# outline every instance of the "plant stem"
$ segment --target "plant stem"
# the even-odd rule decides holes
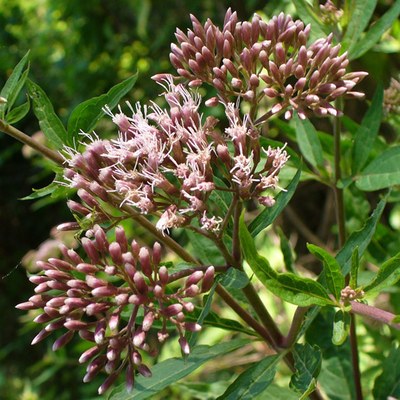
[[[339,188],[338,185],[341,178],[341,143],[340,139],[341,133],[341,129],[340,116],[335,116],[333,130],[334,142],[334,190],[336,206],[336,219],[338,227],[338,234],[339,248],[343,247],[346,241],[345,222],[344,200],[343,197],[343,189]],[[356,327],[354,314],[351,315],[350,330],[350,341],[353,370],[353,376],[355,385],[356,397],[357,400],[363,400],[363,397],[361,383],[361,376],[359,362]],[[336,108],[340,110],[342,105],[339,99],[336,102]],[[346,278],[346,285],[349,280],[349,275]]]
[[[41,144],[34,140],[29,136],[16,128],[8,124],[3,120],[0,119],[0,131],[5,133],[23,143],[29,146],[39,152],[44,156],[57,164],[62,165],[64,161],[63,157],[58,153]]]
[[[396,329],[400,329],[400,323],[394,323],[392,322],[396,315],[384,310],[355,301],[350,301],[351,307],[351,311],[352,313],[371,318],[389,325]]]
[[[284,338],[282,346],[286,348],[290,348],[294,345],[298,338],[298,333],[302,325],[304,318],[305,315],[309,309],[309,307],[302,307],[298,306],[296,310],[287,336]]]

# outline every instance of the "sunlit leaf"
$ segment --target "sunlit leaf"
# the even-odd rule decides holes
[[[349,51],[349,59],[353,60],[361,56],[375,45],[379,40],[385,31],[389,29],[400,14],[400,0],[396,0],[394,4],[391,7],[378,21],[374,23],[364,36],[359,40],[351,45]]]
[[[242,215],[240,222],[240,229],[239,233],[244,257],[247,262],[257,277],[264,285],[270,291],[284,300],[293,304],[302,306],[317,305],[324,305],[333,304],[325,288],[319,283],[309,278],[303,278],[291,273],[285,273],[279,274],[273,270],[266,259],[258,254],[252,237],[247,229]]]
[[[52,145],[58,149],[60,149],[65,145],[69,145],[67,134],[64,126],[56,114],[55,114],[53,106],[44,91],[35,83],[27,78],[27,85],[29,96],[31,97],[32,101],[33,110],[39,122],[40,127],[45,135]]]
[[[332,343],[338,346],[343,344],[347,338],[350,330],[350,323],[351,319],[349,313],[343,311],[339,309],[335,314],[333,328]]]
[[[336,254],[336,259],[342,268],[342,273],[345,275],[350,272],[352,255],[355,248],[358,247],[359,255],[361,257],[369,244],[375,232],[378,223],[385,207],[389,193],[388,193],[380,201],[370,217],[365,224],[360,230],[354,232],[350,235],[342,249]]]
[[[371,293],[375,293],[380,292],[384,289],[389,287],[397,283],[400,279],[400,253],[399,253],[381,265],[377,274],[374,278],[370,283],[363,287],[364,292],[371,294]]]
[[[344,287],[345,280],[340,268],[340,266],[336,259],[333,256],[323,249],[317,246],[311,244],[307,244],[307,247],[310,252],[318,258],[323,261],[324,270],[324,274],[326,282],[327,287],[337,300],[340,300],[341,291]]]
[[[112,110],[118,103],[133,87],[137,79],[137,73],[129,78],[111,88],[106,94],[87,100],[77,106],[72,112],[69,118],[67,126],[69,142],[72,143],[77,140],[80,131],[87,132],[91,132],[97,123],[105,114],[103,109],[106,105]]]

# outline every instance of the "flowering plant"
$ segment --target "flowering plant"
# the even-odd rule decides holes
[[[356,48],[343,51],[334,34],[310,41],[311,26],[282,13],[266,21],[257,14],[249,21],[240,22],[235,12],[228,10],[221,28],[208,19],[204,25],[191,15],[192,29],[176,32],[177,43],[171,45],[170,60],[177,74],[160,74],[153,77],[162,89],[162,102],[114,107],[134,84],[134,76],[110,90],[106,96],[85,102],[73,111],[66,130],[51,110],[45,93],[23,73],[27,55],[17,66],[2,92],[0,129],[32,147],[56,164],[55,186],[78,199],[66,201],[75,219],[57,226],[59,231],[74,231],[80,244],[75,250],[61,243],[58,256],[39,260],[29,279],[35,285],[35,294],[16,308],[29,311],[43,328],[33,339],[32,345],[61,330],[52,347],[55,351],[77,337],[90,343],[78,360],[87,365],[84,383],[104,375],[98,393],[103,394],[124,374],[126,383],[112,392],[111,399],[128,399],[137,394],[146,397],[172,383],[210,359],[235,350],[254,339],[264,343],[260,360],[240,374],[219,398],[246,398],[267,392],[279,364],[286,364],[293,374],[289,388],[303,398],[321,399],[331,389],[318,380],[324,356],[317,342],[308,336],[319,320],[333,328],[332,343],[352,355],[350,394],[362,399],[361,375],[359,371],[355,314],[365,315],[398,330],[400,325],[394,313],[365,303],[367,298],[398,282],[398,253],[379,265],[379,271],[367,282],[359,283],[358,274],[362,258],[373,235],[389,195],[384,196],[361,230],[347,234],[344,217],[343,189],[353,182],[359,191],[383,189],[397,183],[394,172],[385,183],[375,181],[368,174],[378,159],[364,167],[373,144],[367,134],[376,136],[378,128],[367,126],[382,103],[382,91],[377,92],[352,146],[352,176],[349,182],[342,178],[340,123],[343,98],[363,99],[363,93],[352,90],[368,73],[347,70]],[[294,269],[289,241],[281,234],[287,272],[271,266],[255,237],[268,230],[296,191],[301,173],[330,187],[336,198],[337,252],[313,235],[307,250],[322,262],[322,269],[315,275]],[[10,125],[16,93],[25,83],[43,131],[50,141],[49,147],[42,145]],[[211,346],[196,345],[200,330],[210,325],[247,336]],[[308,119],[314,116],[332,118],[335,129],[327,160],[318,133]],[[183,359],[170,359],[152,367],[151,362],[169,336],[178,340]],[[271,295],[283,305],[296,305],[292,318],[287,316],[287,327],[282,328],[269,307]],[[320,9],[321,19],[337,26],[343,13],[329,1]],[[119,132],[111,137],[92,131],[102,115],[109,116]],[[220,298],[246,325],[213,313],[212,303]],[[285,142],[272,141],[265,128],[272,122],[289,133]],[[291,147],[299,148],[303,162]],[[378,377],[375,392],[383,385]]]

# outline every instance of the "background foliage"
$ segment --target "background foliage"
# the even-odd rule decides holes
[[[298,12],[291,1],[183,1],[174,0],[158,1],[120,0],[113,2],[96,0],[59,2],[52,0],[0,0],[0,82],[4,82],[22,56],[30,49],[30,76],[44,89],[61,119],[65,121],[73,108],[86,99],[102,94],[137,70],[140,76],[128,99],[132,102],[157,98],[158,86],[148,78],[156,73],[170,71],[168,56],[175,28],[185,29],[189,24],[189,13],[195,14],[200,21],[210,18],[220,24],[228,6],[237,11],[241,19],[248,19],[255,11],[269,17],[283,10],[295,17]],[[14,309],[14,305],[24,300],[32,289],[25,277],[27,271],[19,265],[22,258],[31,248],[36,248],[47,238],[52,227],[68,219],[69,214],[64,205],[55,201],[45,207],[43,201],[14,201],[30,194],[32,188],[40,188],[51,182],[52,176],[44,161],[26,151],[22,153],[20,144],[0,133],[0,305],[2,311],[0,321],[0,399],[88,399],[98,385],[95,381],[92,385],[77,384],[83,373],[74,360],[80,349],[63,350],[54,355],[47,342],[31,348],[32,329],[21,327],[21,314]],[[306,248],[306,242],[323,243],[335,248],[331,193],[317,182],[311,180],[300,184],[289,206],[280,218],[282,230],[263,237],[265,252],[274,251],[273,246],[280,243],[286,261],[296,254],[296,263],[314,272],[319,267]],[[388,87],[391,77],[399,77],[400,23],[397,19],[392,27],[374,47],[354,61],[353,69],[369,71],[369,75],[358,90],[365,90],[367,99],[371,100],[379,84]],[[399,192],[393,189],[389,206],[385,211],[383,223],[378,226],[378,233],[368,249],[370,256],[379,263],[396,254],[400,246],[400,219]],[[186,383],[185,394],[172,385],[168,393],[178,398],[212,398],[223,392],[223,381],[230,381],[242,368],[226,357],[219,362],[234,366],[222,375],[216,368]],[[361,340],[361,347],[366,350],[361,361],[365,380],[374,379],[379,373],[374,360],[380,360],[390,352],[390,342],[379,334],[379,327],[366,323]],[[369,184],[359,180],[357,187],[352,186],[346,195],[347,229],[359,229],[377,203],[379,193],[371,192],[366,199],[359,191]],[[309,337],[309,342],[318,345],[325,354],[320,379],[328,382],[340,367],[344,375],[349,366],[344,362],[339,366],[337,354],[347,350],[330,346],[330,338]],[[373,152],[379,154],[386,144],[398,143],[399,119],[388,115],[375,141]],[[369,106],[369,102],[350,101],[346,103],[344,126],[351,133],[358,132],[357,127]],[[379,300],[390,304],[395,314],[400,314],[400,291],[396,288]],[[324,152],[331,144],[330,137],[319,131],[328,130],[326,121],[315,120]],[[39,128],[33,115],[29,115],[18,126],[33,135]],[[269,126],[271,136],[277,138],[280,133],[293,134],[288,126],[278,121]],[[379,0],[371,21],[376,20],[388,10],[394,1]],[[330,317],[323,313],[313,322],[320,333]],[[355,159],[354,165],[344,166],[359,172],[368,160]],[[213,344],[223,333],[210,330],[206,334]],[[386,362],[388,371],[395,357],[395,352]],[[244,347],[241,363],[248,362]],[[372,114],[371,123],[380,117]],[[291,398],[280,391],[281,398]],[[348,394],[353,388],[343,388]],[[312,165],[316,158],[307,160]],[[275,312],[279,316],[279,305]]]

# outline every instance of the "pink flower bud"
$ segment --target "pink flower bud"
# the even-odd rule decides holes
[[[136,347],[140,347],[144,342],[146,337],[146,333],[140,328],[134,333],[133,337],[132,342],[133,340],[133,345]]]
[[[92,358],[99,353],[100,349],[98,346],[94,346],[90,348],[83,353],[81,355],[78,362],[82,364],[87,362]]]
[[[102,320],[101,320],[97,323],[94,334],[94,339],[97,345],[98,344],[99,345],[103,343],[105,338],[105,332],[106,324],[104,319]]]
[[[99,255],[97,250],[92,240],[89,239],[84,237],[84,238],[81,239],[81,243],[86,253],[89,257],[91,261],[93,264],[97,264],[99,261]]]
[[[211,266],[206,269],[202,282],[201,289],[201,290],[203,293],[209,291],[211,288],[214,282],[215,272],[215,268],[212,266]]]
[[[149,331],[153,323],[155,318],[154,313],[150,311],[151,312],[147,312],[143,319],[142,326],[143,331]]]
[[[42,329],[34,338],[31,343],[32,345],[36,344],[44,339],[48,336],[49,336],[51,332],[44,329]]]
[[[143,295],[147,294],[148,290],[148,287],[141,273],[137,271],[134,275],[133,279],[136,287],[139,293]]]
[[[55,351],[64,346],[69,342],[70,342],[74,335],[74,331],[69,331],[65,333],[60,337],[53,343],[52,350]]]
[[[148,277],[150,277],[153,271],[152,270],[149,251],[146,247],[142,247],[140,250],[139,255],[139,259],[141,266],[142,272]]]
[[[179,344],[182,350],[183,354],[188,355],[190,354],[190,347],[188,342],[186,338],[182,336],[181,336],[178,341],[179,341]]]
[[[138,371],[142,376],[147,377],[147,378],[152,376],[152,374],[150,370],[146,365],[142,364],[139,366],[138,367]]]
[[[162,314],[166,316],[167,317],[171,317],[176,315],[180,312],[182,311],[183,307],[181,304],[173,304],[161,310]]]
[[[185,322],[184,325],[185,330],[187,330],[191,332],[199,332],[202,328],[200,324],[192,322]]]
[[[203,271],[195,271],[186,279],[185,284],[185,288],[187,288],[194,284],[196,284],[202,279],[204,275]]]
[[[117,265],[121,265],[123,260],[122,259],[122,254],[121,247],[118,242],[114,242],[109,245],[109,254],[110,254],[112,259]]]

